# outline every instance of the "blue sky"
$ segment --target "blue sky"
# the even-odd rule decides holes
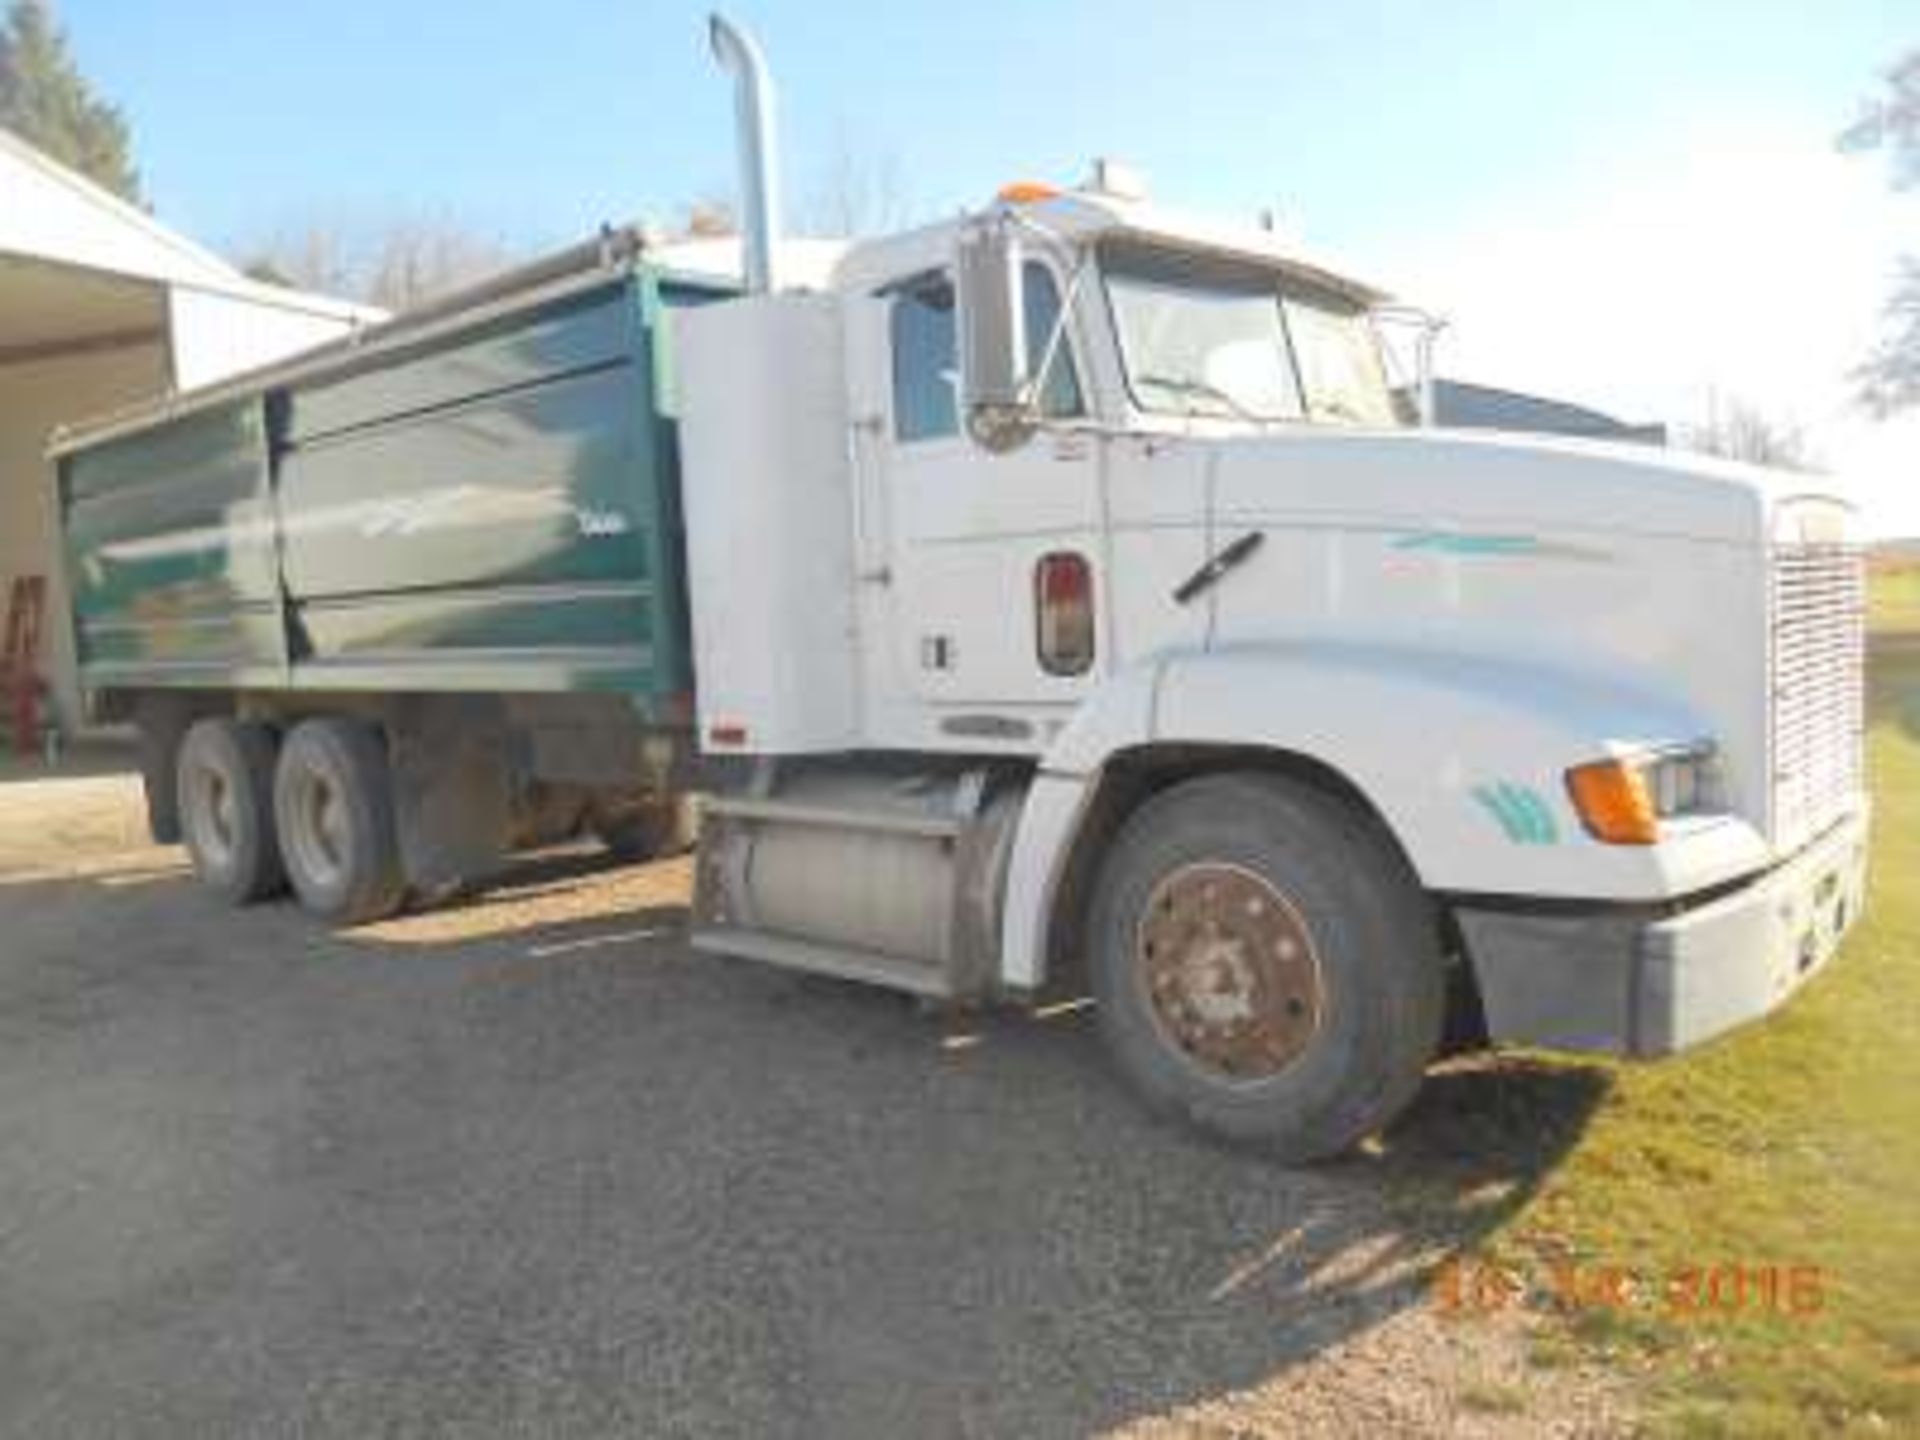
[[[1313,244],[1440,304],[1455,317],[1454,368],[1670,419],[1698,410],[1708,391],[1744,393],[1802,423],[1842,459],[1885,463],[1889,432],[1868,433],[1843,406],[1845,363],[1872,334],[1873,306],[1896,248],[1920,249],[1914,204],[1887,196],[1881,164],[1834,155],[1831,142],[1881,69],[1920,39],[1920,0],[1644,0],[1297,3],[833,4],[744,0],[731,12],[758,33],[777,75],[789,199],[802,206],[826,184],[839,156],[896,174],[900,197],[917,217],[977,202],[1009,177],[1076,178],[1092,154],[1116,154],[1146,170],[1159,199],[1238,215],[1272,205]],[[58,6],[83,69],[130,114],[149,194],[163,220],[229,250],[313,223],[367,224],[389,215],[444,217],[526,248],[568,242],[605,220],[664,215],[733,183],[728,90],[706,55],[703,8],[627,0],[208,3],[204,0],[64,0]],[[1778,314],[1772,276],[1809,263],[1843,279],[1800,313]]]
[[[1121,154],[1147,169],[1167,199],[1245,213],[1276,202],[1321,234],[1367,245],[1413,226],[1455,226],[1493,198],[1623,149],[1641,152],[1705,119],[1761,114],[1829,137],[1902,43],[1920,43],[1920,3],[1490,3],[1137,3],[852,7],[753,0],[735,12],[760,35],[781,84],[790,189],[802,200],[843,150],[896,165],[914,208],[937,212],[984,195],[1010,175],[1076,176],[1091,153]],[[236,243],[312,212],[431,207],[526,243],[562,242],[606,219],[659,211],[732,182],[725,88],[706,57],[702,8],[625,0],[544,0],[534,3],[349,0],[303,5],[65,0],[59,6],[84,69],[131,114],[150,191],[162,216],[216,243]]]

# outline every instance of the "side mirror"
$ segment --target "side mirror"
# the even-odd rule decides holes
[[[997,453],[1013,449],[1030,439],[1038,424],[1029,388],[1022,254],[1017,232],[1004,216],[987,216],[964,227],[958,238],[955,271],[960,360],[960,409],[967,432],[983,448]]]
[[[1427,316],[1418,334],[1416,355],[1419,411],[1422,426],[1431,428],[1437,425],[1435,349],[1440,334],[1447,322],[1438,316]]]
[[[1390,327],[1411,334],[1413,376],[1396,391],[1413,407],[1415,423],[1428,428],[1436,424],[1435,391],[1436,374],[1435,351],[1438,339],[1450,322],[1444,317],[1411,305],[1382,305],[1370,311],[1383,344],[1386,338],[1380,327]]]

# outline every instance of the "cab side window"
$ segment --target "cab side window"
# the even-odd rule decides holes
[[[956,398],[953,380],[957,364],[954,291],[946,276],[925,276],[893,292],[889,322],[891,349],[894,428],[896,439],[906,443],[957,434]]]
[[[893,290],[889,318],[895,439],[908,443],[951,436],[958,432],[954,376],[958,368],[954,291],[950,280],[945,274],[924,276]],[[1025,322],[1030,370],[1039,367],[1060,312],[1061,295],[1049,268],[1029,260],[1024,274]],[[1067,418],[1085,413],[1069,340],[1064,336],[1040,398],[1042,413],[1049,418]]]
[[[1061,298],[1050,269],[1030,260],[1025,266],[1023,289],[1025,310],[1024,323],[1030,375],[1037,373],[1061,311]],[[1069,336],[1064,334],[1039,399],[1042,416],[1052,419],[1078,417],[1084,412]]]

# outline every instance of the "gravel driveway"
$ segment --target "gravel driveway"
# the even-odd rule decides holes
[[[0,1431],[16,1435],[752,1434],[857,1436],[1078,1434],[1135,1423],[1154,1434],[1584,1433],[1614,1429],[1619,1397],[1599,1377],[1529,1369],[1518,1323],[1442,1322],[1425,1305],[1418,1267],[1500,1219],[1572,1138],[1594,1096],[1564,1077],[1484,1065],[1445,1076],[1378,1152],[1304,1174],[1225,1152],[1139,1115],[1103,1065],[1088,1011],[1071,996],[1040,1014],[930,1015],[893,996],[690,953],[683,941],[685,864],[611,869],[587,853],[537,856],[476,902],[351,933],[327,933],[288,904],[229,913],[191,885],[179,854],[144,843],[135,782],[109,767],[53,779],[0,769]]]

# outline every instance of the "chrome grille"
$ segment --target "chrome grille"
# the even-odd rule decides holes
[[[1771,598],[1771,658],[1772,714],[1770,757],[1773,780],[1772,831],[1776,846],[1791,849],[1819,832],[1847,806],[1863,784],[1864,704],[1863,690],[1865,584],[1864,557],[1857,547],[1840,544],[1805,544],[1774,549]]]

